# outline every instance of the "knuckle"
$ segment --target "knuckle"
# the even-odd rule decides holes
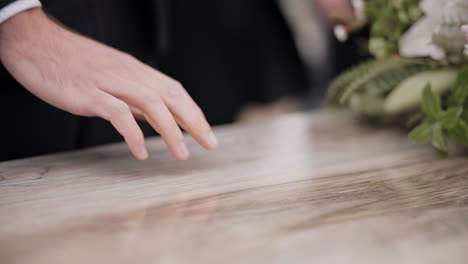
[[[135,143],[140,143],[144,142],[144,136],[141,130],[140,129],[132,128],[131,128],[127,136],[128,137],[132,139]]]
[[[185,90],[182,85],[177,81],[175,81],[166,87],[164,94],[165,99],[170,100],[178,100],[184,96]]]
[[[88,102],[87,104],[89,105],[93,112],[93,115],[96,116],[109,120],[109,118],[107,114],[107,109],[105,106],[103,101],[99,99],[95,98],[91,98]]]
[[[95,108],[93,103],[92,102],[93,99],[88,96],[84,94],[80,95],[82,96],[77,96],[69,97],[66,101],[68,102],[66,108],[67,111],[75,115],[84,116],[88,117],[95,116],[96,114],[94,110]]]
[[[197,121],[197,122],[203,126],[208,126],[208,122],[207,121],[204,113],[198,105],[194,104],[192,108],[192,113],[193,119]]]
[[[128,63],[133,63],[138,60],[135,57],[128,53],[122,53],[121,56],[122,61]]]
[[[156,91],[149,89],[147,89],[145,93],[144,91],[142,94],[144,101],[151,105],[153,104],[157,104],[162,102],[162,100],[160,96]]]
[[[73,114],[75,115],[88,117],[96,115],[95,114],[92,110],[92,109],[89,104],[77,102],[76,101],[71,103],[68,106],[68,111]]]
[[[176,123],[168,122],[168,123],[162,126],[161,135],[169,141],[175,143],[179,143],[184,141],[184,137],[179,127]]]
[[[119,101],[112,103],[108,108],[108,115],[110,119],[112,119],[120,117],[123,115],[127,114],[130,110],[128,105],[123,102]]]
[[[192,125],[193,133],[195,133],[199,135],[205,135],[209,134],[212,130],[210,126],[204,121],[198,121],[197,123],[193,124]]]
[[[176,144],[178,144],[184,142],[184,137],[182,133],[175,133],[168,139],[171,141]]]
[[[183,86],[179,81],[175,80],[173,80],[172,83],[172,87],[176,88],[174,89],[184,90]]]
[[[122,68],[121,69],[125,71],[133,73],[138,72],[139,67],[141,63],[138,59],[134,57],[134,56],[127,53],[123,53],[120,58],[120,64]]]
[[[206,122],[206,118],[204,113],[202,109],[196,104],[194,104],[194,112],[202,119]]]
[[[203,134],[207,134],[211,132],[212,130],[212,129],[208,123],[204,120],[202,122],[201,120],[201,125],[199,126],[200,128],[200,132]]]

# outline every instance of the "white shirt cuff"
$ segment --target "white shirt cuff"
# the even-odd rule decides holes
[[[0,23],[1,23],[19,13],[26,10],[33,8],[40,7],[42,6],[40,1],[38,0],[18,0],[9,4],[0,10]]]

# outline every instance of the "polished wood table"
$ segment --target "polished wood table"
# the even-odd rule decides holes
[[[190,160],[182,162],[172,159],[160,139],[149,139],[151,159],[143,162],[134,159],[123,143],[75,152],[0,163],[0,263],[270,263],[468,263],[468,158],[463,156],[441,157],[426,145],[416,145],[408,141],[403,133],[389,129],[380,129],[358,124],[345,114],[329,112],[312,112],[296,114],[269,122],[221,127],[216,129],[222,145],[217,152],[206,152],[189,139],[192,156]]]

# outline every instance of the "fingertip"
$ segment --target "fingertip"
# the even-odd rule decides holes
[[[140,160],[146,160],[150,157],[149,156],[146,146],[142,146],[141,148],[137,150],[134,154],[137,159]]]
[[[188,159],[190,155],[189,151],[185,143],[186,142],[181,142],[175,146],[173,152],[174,157],[179,160],[183,161]]]
[[[206,142],[206,148],[209,150],[216,150],[219,146],[219,142],[217,138],[213,132],[211,131],[204,137],[204,141]]]
[[[141,160],[147,160],[149,156],[148,150],[147,150],[146,146],[143,146],[140,151],[140,156]]]
[[[188,160],[189,156],[181,157],[179,157],[175,156],[175,158],[179,161],[184,161]]]
[[[147,160],[148,159],[148,155],[147,157],[135,156],[138,160],[143,161]]]

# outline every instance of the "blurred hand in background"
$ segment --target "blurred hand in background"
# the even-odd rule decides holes
[[[351,0],[314,0],[315,3],[320,12],[324,17],[328,23],[332,25],[339,24],[345,24],[343,25],[351,24],[354,20],[353,10]]]

